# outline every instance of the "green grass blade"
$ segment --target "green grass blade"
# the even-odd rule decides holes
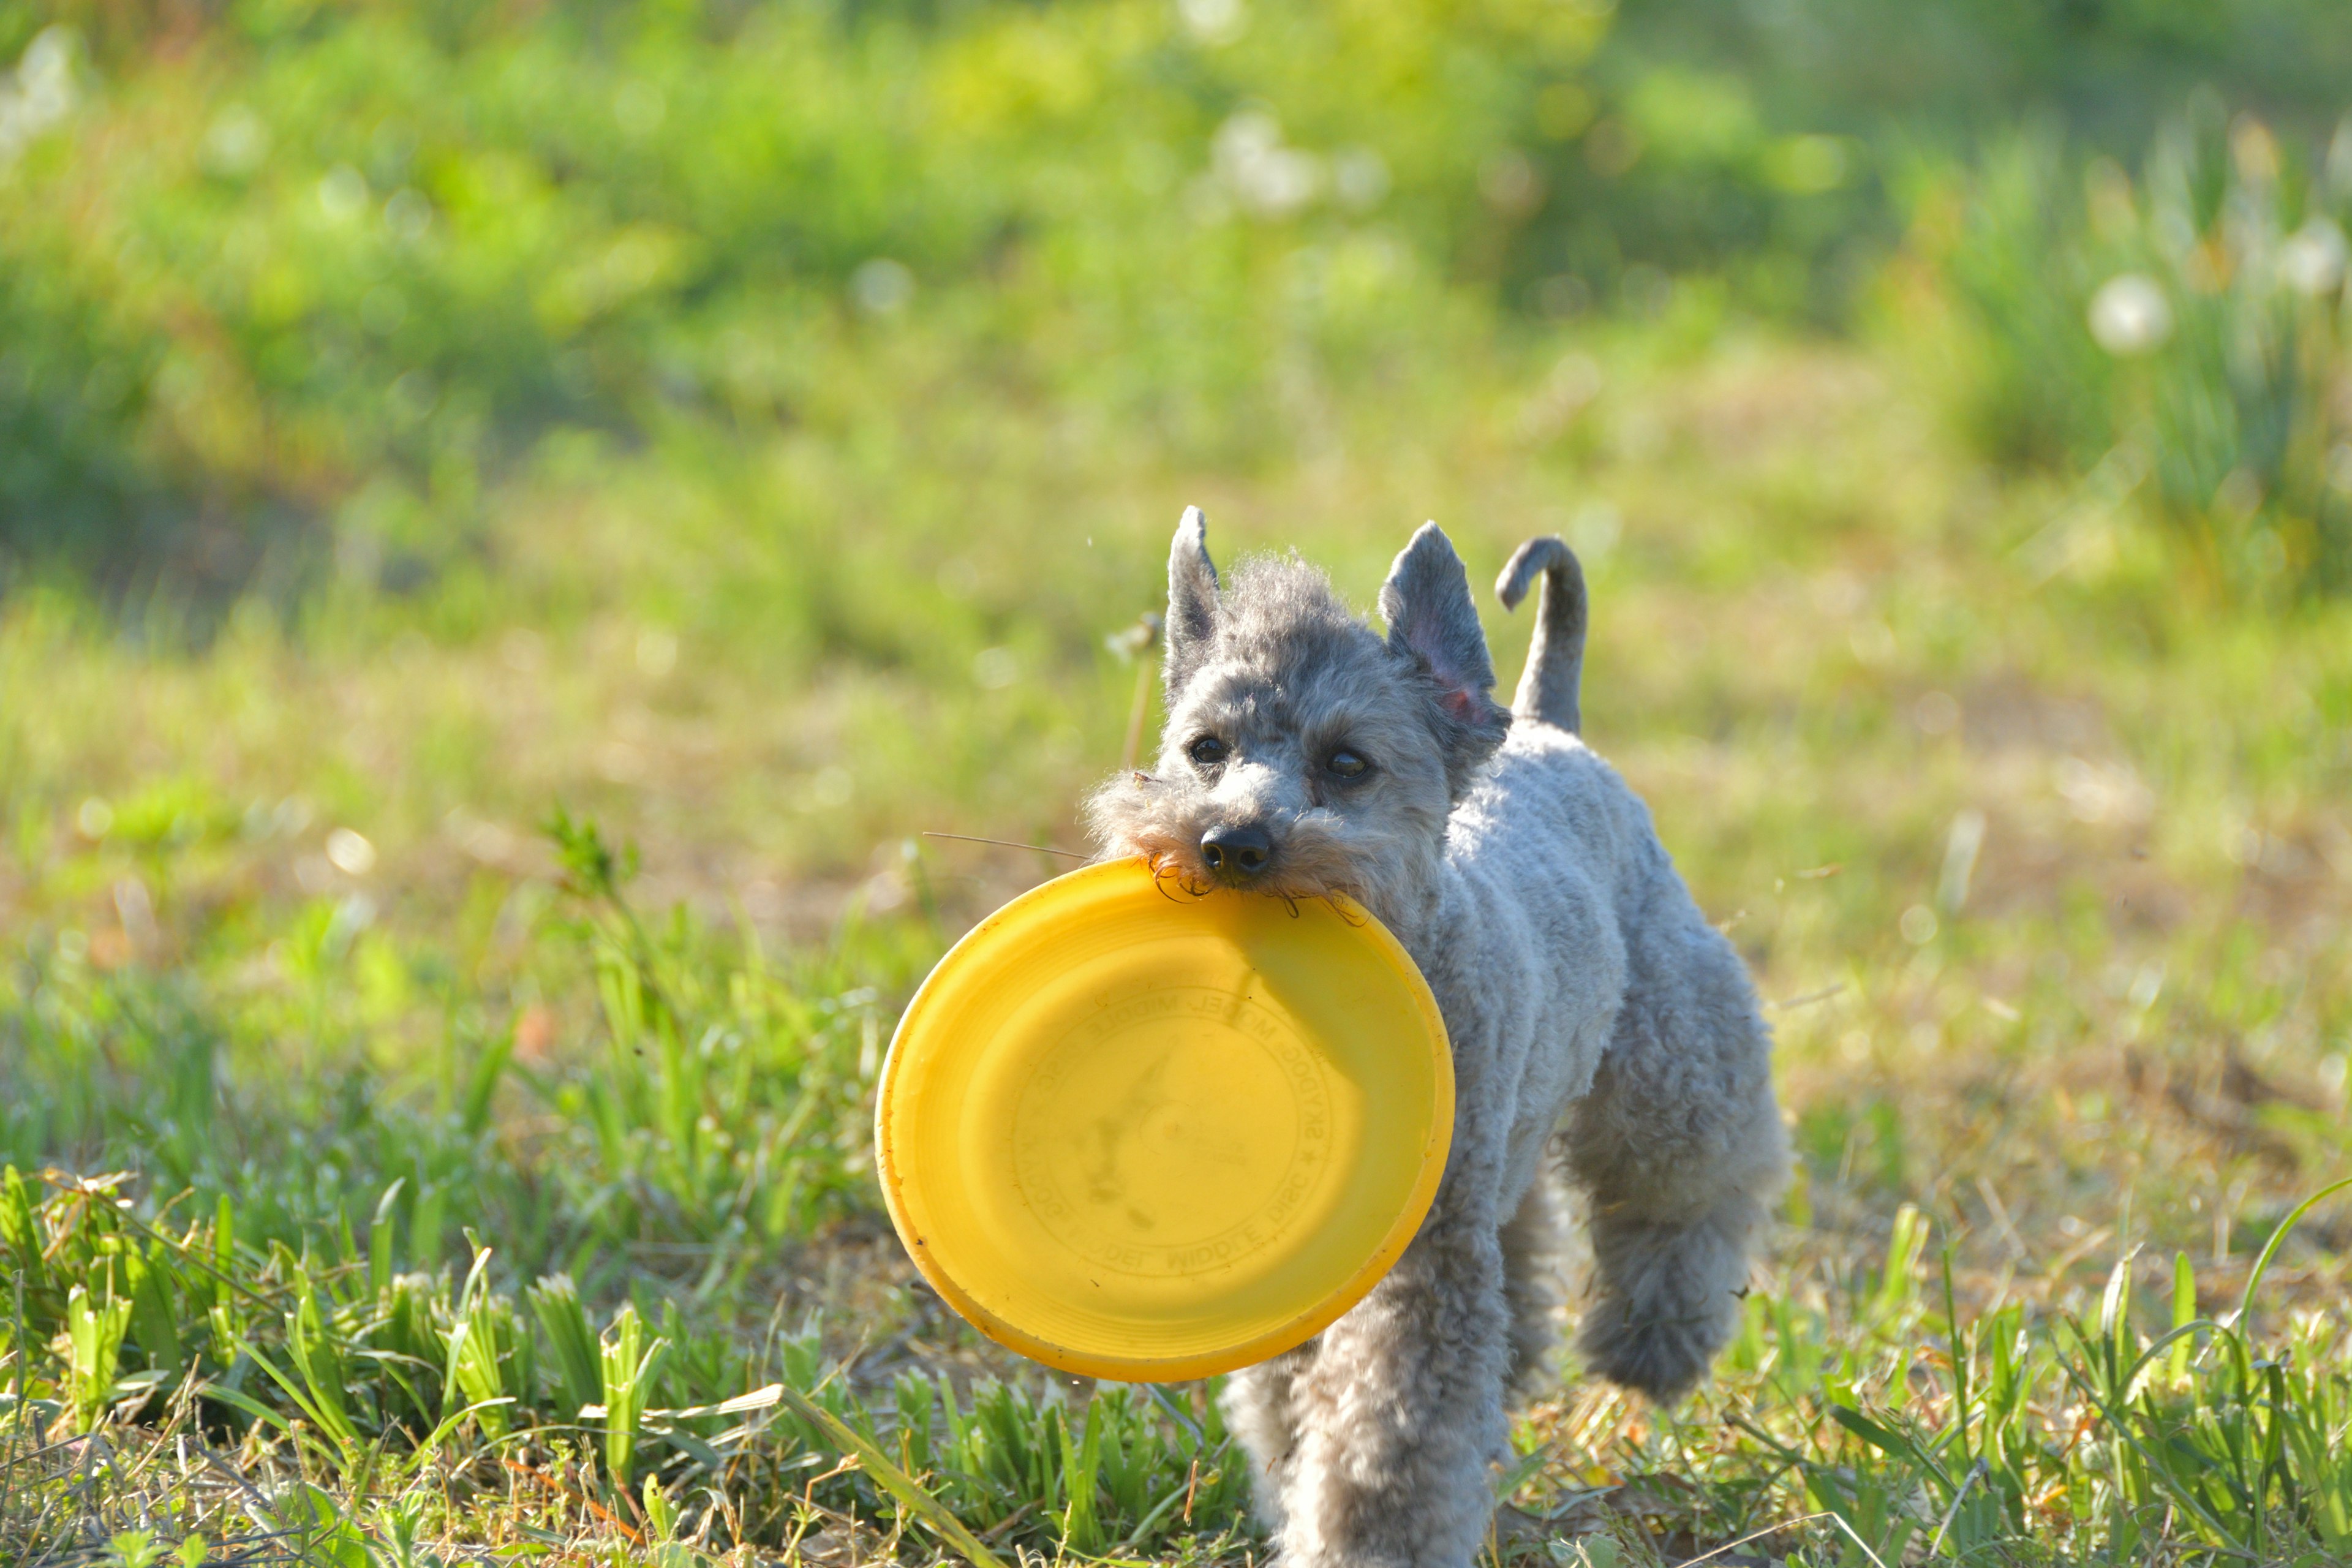
[[[268,1355],[248,1342],[240,1341],[237,1349],[251,1360],[278,1385],[310,1422],[347,1449],[356,1447],[360,1437],[341,1409],[321,1400],[289,1373],[280,1369]],[[215,1385],[210,1391],[217,1397],[225,1392]]]
[[[2243,1326],[2249,1322],[2253,1300],[2261,1284],[2285,1239],[2314,1207],[2335,1194],[2352,1189],[2352,1177],[2347,1177],[2322,1188],[2300,1203],[2274,1227],[2250,1272],[2242,1294],[2239,1310],[2239,1323]]]
[[[544,1276],[526,1292],[553,1356],[565,1420],[577,1420],[583,1408],[601,1402],[603,1393],[601,1362],[595,1336],[574,1284],[567,1274]]]
[[[843,1455],[855,1457],[866,1472],[935,1533],[946,1544],[975,1568],[1007,1568],[1007,1564],[933,1496],[889,1460],[880,1448],[838,1416],[802,1393],[788,1386],[782,1390],[782,1400],[799,1417],[823,1432]]]
[[[196,1389],[200,1397],[219,1402],[287,1433],[292,1432],[291,1423],[285,1415],[240,1391],[215,1381],[203,1384]]]
[[[2060,1367],[2067,1377],[2100,1412],[2112,1432],[2141,1458],[2149,1471],[2181,1507],[2208,1529],[2210,1548],[2258,1562],[2258,1553],[2232,1539],[2232,1533],[2193,1489],[2179,1481],[2171,1466],[2163,1462],[2131,1428],[2127,1412],[2120,1412],[2110,1405],[2092,1381],[2080,1375],[2069,1362],[2061,1361]],[[2077,1343],[2087,1343],[2078,1333]]]

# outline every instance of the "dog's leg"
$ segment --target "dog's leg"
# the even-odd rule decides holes
[[[1272,1534],[1280,1535],[1285,1521],[1284,1500],[1297,1467],[1299,1436],[1296,1385],[1298,1376],[1312,1364],[1319,1342],[1314,1341],[1274,1359],[1236,1372],[1228,1382],[1221,1401],[1227,1426],[1240,1441],[1251,1459],[1251,1496],[1261,1522]]]
[[[1511,1396],[1524,1400],[1538,1392],[1550,1369],[1551,1356],[1559,1342],[1563,1214],[1557,1177],[1548,1158],[1537,1173],[1500,1237],[1505,1271],[1505,1296],[1510,1317],[1510,1359],[1506,1385]]]
[[[1481,1214],[1449,1213],[1443,1194],[1438,1208],[1397,1266],[1358,1307],[1326,1331],[1315,1360],[1296,1383],[1299,1446],[1285,1503],[1281,1549],[1285,1568],[1468,1568],[1493,1512],[1487,1468],[1505,1447],[1503,1394],[1510,1352],[1499,1228],[1488,1202]]]
[[[1664,1400],[1686,1391],[1736,1330],[1751,1254],[1789,1173],[1789,1152],[1769,1077],[1768,1038],[1735,956],[1726,948],[1720,963],[1685,963],[1672,988],[1630,985],[1610,1047],[1591,1089],[1571,1111],[1567,1142],[1570,1173],[1589,1194],[1595,1288],[1579,1339],[1589,1365],[1610,1379]]]

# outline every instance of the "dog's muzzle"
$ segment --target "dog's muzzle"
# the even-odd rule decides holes
[[[1251,825],[1213,827],[1201,840],[1201,853],[1206,868],[1222,879],[1239,885],[1254,879],[1265,870],[1273,859],[1272,837],[1262,828]]]

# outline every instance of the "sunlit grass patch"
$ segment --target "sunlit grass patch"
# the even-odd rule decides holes
[[[965,1542],[967,1528],[1004,1542],[1131,1552],[1233,1528],[1244,1477],[1213,1402],[1196,1391],[1105,1390],[1079,1408],[1032,1382],[966,1384],[915,1369],[858,1381],[808,1327],[740,1335],[685,1321],[670,1303],[650,1322],[632,1303],[593,1318],[567,1277],[548,1275],[519,1291],[500,1283],[491,1247],[480,1247],[460,1283],[450,1270],[403,1272],[389,1200],[363,1242],[346,1231],[316,1250],[240,1242],[228,1199],[194,1222],[140,1217],[121,1179],[26,1178],[12,1166],[0,1178],[0,1235],[15,1288],[0,1359],[11,1376],[1,1419],[12,1481],[0,1498],[0,1539],[24,1560],[58,1560],[107,1544],[130,1518],[177,1546],[194,1536],[226,1552],[290,1528],[387,1549],[427,1528],[436,1538],[522,1537],[571,1547],[676,1541],[787,1549],[812,1530],[924,1530]]]
[[[1085,1557],[1240,1555],[1254,1548],[1238,1523],[1244,1462],[1220,1426],[1213,1389],[1102,1388],[1076,1405],[1053,1391],[904,1370],[887,1379],[831,1358],[810,1330],[733,1341],[666,1315],[660,1335],[625,1304],[599,1330],[567,1279],[548,1276],[517,1297],[492,1282],[486,1247],[465,1277],[395,1273],[385,1226],[329,1256],[239,1244],[229,1202],[191,1225],[139,1219],[119,1179],[27,1181],[12,1167],[0,1181],[0,1236],[16,1281],[4,1355],[9,1485],[0,1496],[0,1539],[26,1560],[79,1561],[139,1529],[169,1552],[194,1539],[229,1559],[292,1531],[312,1550],[424,1562],[418,1542],[531,1541],[569,1552],[669,1547],[699,1555],[878,1553],[932,1539],[971,1560],[1034,1549]],[[2133,1263],[2118,1262],[2088,1314],[2017,1302],[1963,1310],[1948,1249],[1931,1257],[1929,1221],[1906,1207],[1874,1271],[1826,1270],[1754,1298],[1713,1390],[1690,1410],[1650,1413],[1598,1388],[1538,1406],[1520,1428],[1495,1550],[1505,1563],[1605,1549],[1665,1561],[1740,1539],[1790,1562],[1846,1563],[1927,1555],[1960,1562],[2339,1561],[2352,1542],[2352,1336],[2328,1313],[2263,1311],[2263,1276],[2310,1204],[2274,1232],[2231,1309],[2200,1309],[2197,1270],[2177,1258],[2168,1289],[2136,1310]]]
[[[1250,1559],[1242,1457],[1220,1426],[1213,1390],[1073,1389],[1016,1371],[927,1299],[873,1222],[862,1144],[883,1019],[870,988],[825,993],[858,970],[907,976],[907,951],[885,937],[779,970],[753,946],[640,911],[626,889],[631,861],[590,825],[559,816],[551,831],[570,900],[538,939],[522,1007],[501,1036],[460,1031],[397,1101],[373,1104],[356,1076],[319,1094],[256,1077],[255,1028],[303,1030],[320,1064],[366,1039],[368,1019],[303,994],[207,998],[51,952],[7,1016],[35,1053],[10,1134],[147,1166],[146,1177],[6,1173],[0,1205],[13,1296],[0,1360],[11,1463],[0,1526],[12,1548],[59,1561],[199,1550],[426,1563],[473,1545],[542,1547],[563,1555],[850,1559],[901,1553]],[[2306,1205],[2270,1232],[2217,1215],[2210,1253],[2123,1257],[2116,1225],[2046,1224],[2013,1151],[1920,1125],[1921,1104],[1971,1105],[1905,1068],[1874,1097],[1801,1100],[1796,1140],[1809,1168],[1787,1242],[1707,1394],[1685,1410],[1652,1411],[1596,1387],[1540,1404],[1519,1426],[1494,1549],[1500,1561],[1666,1562],[1719,1547],[1792,1563],[2235,1560],[2325,1563],[2344,1550],[2352,1490],[2352,1346],[2338,1318],[2298,1305],[2341,1290],[2341,1249],[2311,1246],[2336,1209]],[[1956,1157],[2001,1180],[1924,1187],[1955,1237],[1906,1202],[1883,1245],[1866,1234],[1891,1197],[1923,1190],[1921,1160]],[[2026,989],[1966,1030],[1987,1039],[2063,1004]],[[1843,984],[1790,1003],[1786,1026],[1851,1004]],[[2138,1017],[2163,992],[2145,971],[2113,999]],[[2013,1104],[1972,1107],[1972,1123],[2031,1135]],[[559,1021],[543,999],[568,990],[593,995],[593,1012]],[[825,1260],[823,1286],[773,1267],[780,1252]],[[2070,1109],[2058,1129],[2117,1113],[2105,1104]],[[1843,874],[1826,865],[1795,879],[1825,893]]]
[[[840,1394],[839,1417],[993,1552],[1250,1558],[1237,1468],[1200,1394],[1099,1406],[1090,1462],[1086,1400],[988,1347],[922,1291],[873,1207],[867,1094],[898,1005],[961,921],[1055,867],[1050,858],[919,837],[924,827],[1069,846],[1068,804],[1122,744],[1137,673],[1099,644],[1151,601],[1159,522],[1136,522],[1112,567],[1011,529],[979,539],[1007,575],[995,621],[929,621],[924,594],[874,605],[939,639],[921,663],[781,678],[750,630],[592,596],[593,613],[446,636],[387,620],[318,644],[241,622],[201,658],[127,650],[54,600],[13,606],[0,642],[24,700],[0,711],[13,823],[1,889],[19,940],[1,993],[0,1132],[36,1204],[113,1202],[43,1185],[37,1171],[136,1172],[114,1214],[216,1250],[226,1194],[233,1275],[261,1299],[216,1342],[209,1306],[173,1318],[183,1381],[156,1377],[128,1263],[85,1259],[22,1352],[67,1431],[95,1409],[117,1450],[194,1435],[263,1493],[387,1552],[535,1545],[592,1556],[681,1542],[821,1562],[941,1549],[923,1513],[785,1407],[719,1408],[774,1384]],[[2149,606],[2133,565],[2049,580],[1979,542],[2029,538],[2046,492],[2029,485],[1988,499],[1872,369],[1761,343],[1696,369],[1607,357],[1590,447],[1548,470],[1368,455],[1337,494],[1235,495],[1236,533],[1300,544],[1363,596],[1395,543],[1364,510],[1426,468],[1474,554],[1550,520],[1584,534],[1597,591],[1591,732],[1651,801],[1680,864],[1759,975],[1805,1168],[1746,1338],[1700,1402],[1658,1413],[1583,1388],[1533,1413],[1497,1552],[1664,1557],[1766,1532],[1736,1552],[1863,1563],[1895,1542],[1975,1561],[2217,1561],[2208,1527],[2118,1434],[2211,1458],[2268,1415],[2216,1349],[2104,1418],[2092,1405],[2104,1280],[2135,1246],[2133,1335],[2168,1328],[2175,1254],[2190,1256],[2201,1311],[2222,1311],[2285,1211],[2339,1171],[2347,995],[2332,708],[2352,668],[2325,626]],[[2319,1310],[2342,1293],[2347,1232],[2334,1204],[2312,1212],[2273,1263],[2253,1328],[2258,1360],[2291,1348],[2295,1430],[2340,1431],[2342,1349]],[[2195,1482],[2226,1540],[2317,1531],[2326,1473],[2282,1458],[2256,1511]],[[140,1518],[62,1479],[27,1507],[92,1552]],[[1952,1342],[1937,1265],[1948,1244],[1975,1423],[1958,1461]],[[555,800],[619,825],[642,850],[635,880],[611,837],[538,831]],[[2013,1411],[1985,1413],[2000,1343],[2024,1383]],[[1801,473],[1818,424],[1857,471]],[[1008,633],[1027,594],[1069,631]],[[1008,647],[1012,684],[983,685],[979,656]],[[219,1398],[164,1397],[216,1382],[286,1424]],[[1001,1399],[987,1453],[953,1447]],[[1997,1440],[2014,1472],[1967,1479]]]
[[[2165,1289],[2135,1307],[2135,1261],[2119,1261],[2086,1308],[2011,1300],[2006,1279],[1973,1307],[1956,1287],[1949,1247],[1937,1258],[1924,1215],[1904,1208],[1875,1273],[1799,1266],[1773,1293],[1758,1293],[1708,1395],[1683,1413],[1649,1413],[1597,1388],[1538,1408],[1518,1436],[1517,1510],[1506,1518],[1522,1537],[1551,1526],[1623,1541],[1639,1520],[1670,1560],[1741,1537],[1775,1560],[1850,1563],[1904,1561],[2123,1563],[2230,1560],[2331,1563],[2346,1551],[2352,1348],[2343,1325],[2324,1310],[2261,1311],[2262,1266],[2229,1306],[2201,1309],[2197,1270],[2177,1255]],[[2300,1212],[2271,1237],[2261,1263],[2273,1258]]]

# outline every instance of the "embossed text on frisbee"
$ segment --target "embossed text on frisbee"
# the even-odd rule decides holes
[[[1329,1170],[1332,1117],[1328,1066],[1300,1040],[1300,1028],[1244,987],[1232,991],[1198,987],[1147,987],[1092,1016],[1051,1047],[1022,1095],[1011,1133],[1016,1181],[1034,1215],[1056,1239],[1099,1267],[1135,1276],[1167,1278],[1239,1264],[1280,1237]],[[1234,1136],[1223,1107],[1286,1103],[1292,1112],[1282,1136]]]

